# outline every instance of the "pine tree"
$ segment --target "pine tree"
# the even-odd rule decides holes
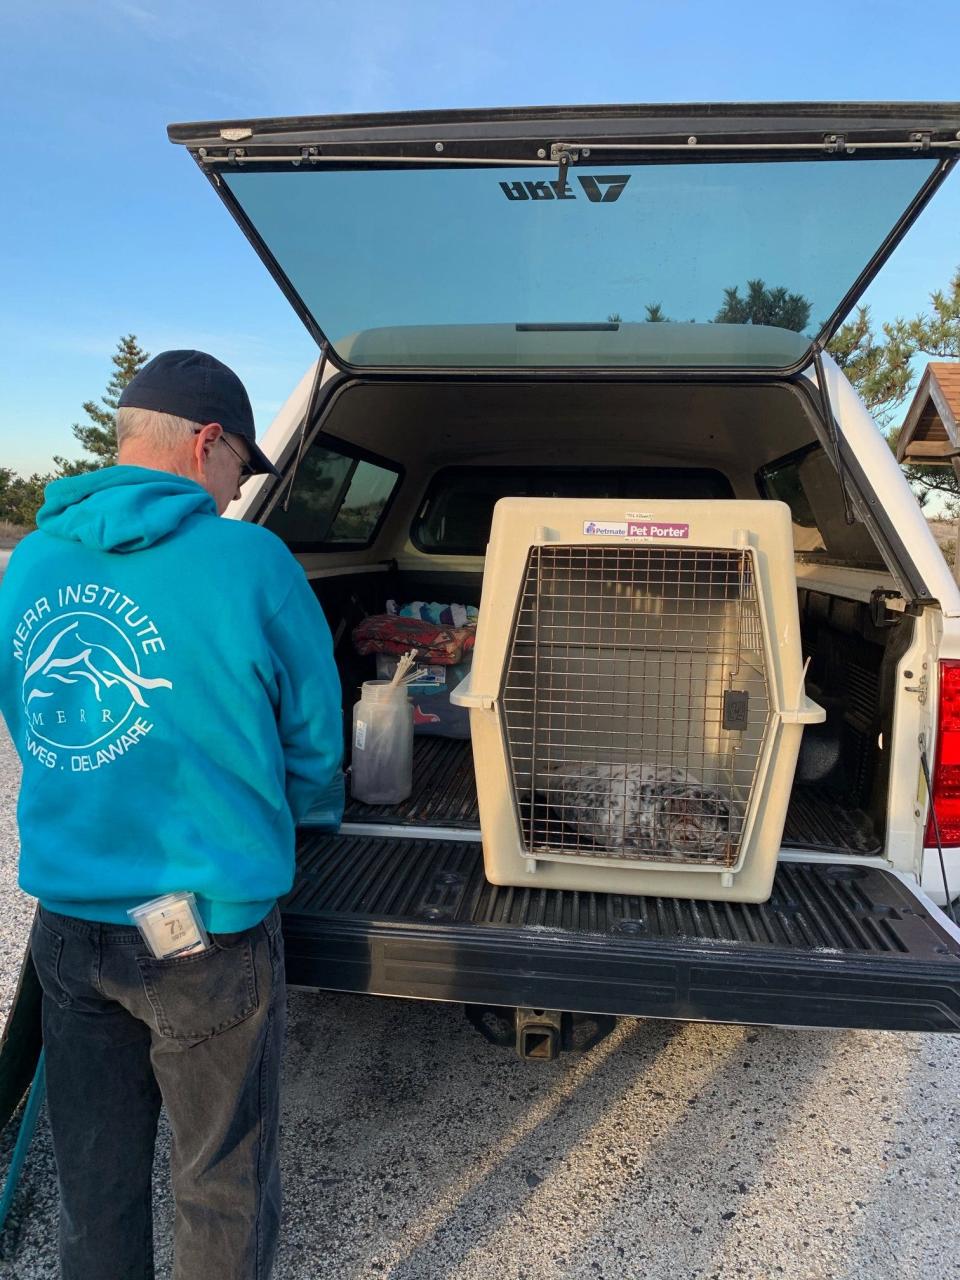
[[[868,307],[859,307],[856,319],[842,326],[829,345],[829,350],[882,427],[889,427],[896,410],[905,402],[913,388],[914,370],[911,362],[917,354],[939,359],[960,358],[960,272],[958,268],[947,291],[937,290],[930,295],[931,310],[909,321],[899,318],[882,326],[883,341],[874,336]],[[904,467],[904,472],[922,506],[934,494],[947,501],[948,508],[960,507],[960,484],[952,467],[910,464]],[[896,450],[900,426],[887,430],[887,439],[892,449]]]
[[[855,317],[840,328],[828,345],[828,350],[862,398],[881,428],[888,427],[897,409],[909,396],[913,381],[911,360],[916,350],[915,343],[903,332],[903,321],[884,324],[882,328],[883,339],[879,340],[874,332],[868,306],[860,306]]]
[[[932,314],[918,316],[911,322],[898,321],[897,326],[904,326],[909,339],[915,343],[918,351],[937,359],[960,358],[960,267],[951,280],[949,292],[937,291],[930,295]]]
[[[141,349],[134,334],[128,334],[121,338],[111,359],[114,366],[114,372],[100,403],[89,399],[82,407],[89,420],[85,423],[75,423],[72,427],[73,434],[85,451],[93,456],[70,461],[60,456],[53,458],[60,475],[75,475],[114,464],[117,460],[116,415],[120,394],[149,358],[149,354]]]
[[[35,526],[35,515],[43,501],[44,487],[54,478],[50,475],[42,475],[35,473],[28,477],[22,477],[6,467],[0,467],[0,524],[7,523],[20,530],[31,529]]]
[[[724,302],[714,319],[714,323],[768,325],[789,329],[799,332],[804,330],[810,319],[811,303],[798,293],[789,293],[783,286],[768,288],[761,278],[747,281],[747,291],[745,296],[740,296],[738,285],[724,289]]]

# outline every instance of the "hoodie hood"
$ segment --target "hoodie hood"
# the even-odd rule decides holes
[[[154,545],[174,531],[185,521],[197,515],[217,515],[214,498],[195,481],[168,472],[133,466],[116,465],[79,475],[58,479],[46,487],[44,504],[37,513],[37,526],[45,533],[65,540],[78,542],[91,549],[119,553],[135,552]]]

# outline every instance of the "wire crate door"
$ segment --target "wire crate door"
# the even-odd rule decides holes
[[[600,858],[721,869],[737,864],[766,736],[771,725],[763,627],[753,550],[639,545],[540,545],[529,549],[502,692],[505,737],[523,850],[527,857]]]

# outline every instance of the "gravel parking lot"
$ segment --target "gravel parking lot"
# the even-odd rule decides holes
[[[927,1036],[811,1032],[654,1022],[623,1022],[611,1038],[585,1057],[532,1066],[488,1045],[466,1024],[458,1007],[292,991],[283,1103],[285,1227],[276,1280],[377,1277],[411,1280],[665,1277],[815,1280],[937,1280],[960,1275],[960,1148],[957,1092],[960,1040]],[[55,1276],[56,1191],[49,1135],[42,1121],[0,1248],[0,1276],[26,1280]],[[0,728],[0,997],[8,1008],[32,914],[32,903],[15,888],[17,762],[9,740]],[[162,1131],[156,1170],[158,1276],[170,1274],[172,1205],[165,1169],[169,1135]],[[0,1169],[6,1169],[12,1144],[9,1132],[0,1138]]]

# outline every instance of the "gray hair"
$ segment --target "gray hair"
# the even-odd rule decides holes
[[[163,451],[178,447],[201,426],[197,423],[174,415],[136,407],[123,407],[118,410],[116,415],[118,448],[135,438],[147,441],[157,449]]]

